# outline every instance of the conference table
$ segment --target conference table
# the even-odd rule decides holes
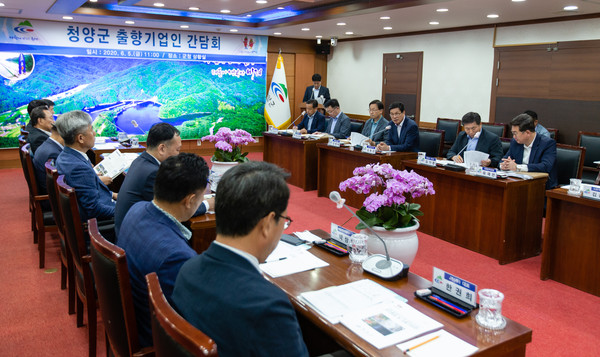
[[[443,324],[446,331],[467,342],[479,348],[474,356],[525,356],[526,346],[532,339],[532,330],[507,318],[507,324],[504,330],[496,331],[482,328],[475,321],[476,310],[466,317],[461,319],[456,318],[440,310],[436,309],[413,296],[414,290],[431,287],[431,282],[409,271],[408,277],[394,282],[385,281],[363,272],[359,264],[352,265],[348,257],[338,257],[316,247],[312,247],[309,251],[319,258],[328,262],[330,266],[276,278],[266,277],[284,291],[288,296],[297,312],[305,317],[346,350],[356,356],[397,356],[403,354],[395,345],[379,350],[358,336],[341,324],[332,324],[308,305],[297,297],[302,293],[322,289],[327,287],[341,285],[354,281],[368,278],[394,291],[408,300],[408,304],[428,316]],[[320,237],[328,238],[329,234],[322,230],[311,231]]]
[[[350,147],[335,147],[324,144],[317,144],[318,154],[318,182],[317,184],[318,196],[329,196],[330,191],[339,191],[339,184],[343,181],[353,176],[353,172],[356,167],[364,166],[368,164],[383,163],[390,163],[394,168],[403,170],[403,160],[416,159],[418,154],[415,152],[399,152],[371,154],[361,152]],[[346,204],[351,207],[358,208],[362,207],[366,195],[358,194],[348,189],[346,192],[340,192],[342,197],[346,199]]]
[[[199,254],[206,250],[209,246],[211,242],[215,240],[216,236],[216,215],[213,213],[206,213],[206,214],[194,217],[193,217],[188,221],[184,223],[192,232],[192,236],[190,242],[191,247]]]
[[[419,217],[420,225],[419,231],[447,241],[498,260],[501,265],[537,255],[541,252],[542,225],[546,176],[526,180],[514,178],[500,179],[492,179],[468,175],[463,172],[450,171],[439,167],[433,167],[417,164],[417,160],[404,161],[404,166],[429,179],[433,184],[435,195],[420,197],[414,201],[420,204],[424,216]]]
[[[600,201],[567,195],[567,189],[557,188],[546,192],[547,200],[547,208],[545,224],[541,272],[540,276],[542,280],[551,279],[600,297],[600,271],[597,265],[600,258],[600,228],[598,221],[600,214]]]
[[[295,139],[289,136],[283,136],[276,134],[264,132],[263,137],[264,142],[263,159],[264,161],[276,164],[291,173],[288,183],[301,188],[305,191],[315,190],[317,187],[317,150],[316,145],[319,143],[327,142],[327,138],[315,140],[309,139]]]

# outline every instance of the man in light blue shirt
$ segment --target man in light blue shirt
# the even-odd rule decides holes
[[[369,112],[370,118],[365,124],[361,134],[369,138],[369,145],[377,145],[377,141],[378,142],[384,141],[388,133],[386,129],[389,122],[382,116],[384,105],[380,100],[372,100],[369,105]]]
[[[539,125],[538,120],[537,113],[531,110],[528,110],[524,111],[524,114],[527,114],[533,118],[535,126],[535,132],[540,135],[547,136],[547,137],[552,138],[550,132],[544,127],[540,124]]]

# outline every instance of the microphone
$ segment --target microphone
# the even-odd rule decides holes
[[[146,131],[145,131],[140,127],[139,126],[136,120],[131,120],[131,124],[135,127],[142,131],[142,132],[145,136],[147,134]]]
[[[386,131],[386,130],[390,130],[391,128],[391,126],[389,125],[384,128],[384,129],[374,133],[374,134],[371,135],[371,137],[374,137],[379,134]],[[372,141],[372,138],[368,138],[371,139]]]
[[[461,154],[467,147],[469,143],[468,141],[467,144],[456,154],[457,156]],[[478,138],[480,137],[481,131],[477,132],[474,136],[473,139]]]
[[[381,241],[385,250],[385,257],[379,254],[375,255],[371,255],[368,259],[363,262],[362,266],[364,270],[383,279],[390,280],[396,280],[406,275],[408,271],[408,266],[397,260],[390,258],[385,241],[369,226],[345,204],[345,199],[342,199],[339,192],[335,191],[331,191],[329,195],[330,200],[336,203],[337,208],[340,209],[344,207],[355,217],[376,237]],[[389,269],[389,271],[381,271],[384,269]]]
[[[290,128],[295,122],[297,120],[301,117],[303,117],[306,113],[306,111],[302,111],[302,112],[295,120],[290,123],[286,129],[286,130]]]

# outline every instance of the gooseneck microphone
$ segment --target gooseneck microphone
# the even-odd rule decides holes
[[[461,154],[467,147],[469,144],[469,142],[467,142],[467,144],[454,156],[457,156]],[[474,136],[473,139],[478,138],[480,137],[481,131],[477,132]]]
[[[306,111],[302,111],[302,113],[293,121],[286,127],[286,130],[290,128],[295,122],[296,121],[300,118],[304,116],[306,113]]]
[[[139,126],[136,120],[131,120],[131,124],[135,127],[137,128],[145,135],[148,133],[140,127]]]

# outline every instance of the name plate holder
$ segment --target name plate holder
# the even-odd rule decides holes
[[[497,171],[495,168],[481,167],[480,169],[476,171],[476,176],[479,176],[492,179],[497,179],[498,177]]]
[[[296,132],[295,130],[292,136],[293,139],[302,139],[302,133],[301,135],[300,131],[296,130]]]
[[[600,186],[596,185],[582,185],[583,189],[582,197],[595,200],[600,200]]]
[[[350,242],[350,238],[356,233],[348,229],[338,225],[334,223],[331,223],[331,232],[330,234],[332,238],[348,246]]]
[[[361,151],[361,152],[369,154],[376,154],[376,146],[364,145]]]
[[[330,146],[334,147],[338,147],[338,149],[341,145],[341,141],[336,139],[330,138],[327,145]]]
[[[434,157],[422,156],[418,158],[417,162],[418,164],[427,166],[436,167],[436,158]]]
[[[277,134],[277,135],[279,134],[279,130],[277,129],[278,128],[272,125],[269,125],[269,129],[268,132],[272,134]]]
[[[427,289],[420,289],[414,292],[416,297],[436,307],[449,313],[454,316],[461,318],[466,316],[478,306],[476,302],[477,294],[477,286],[474,284],[435,267],[433,269],[433,284],[431,288]]]

